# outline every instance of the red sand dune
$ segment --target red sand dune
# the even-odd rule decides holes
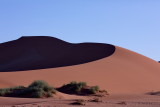
[[[158,62],[136,53],[119,47],[116,47],[115,53],[108,57],[94,61],[88,63],[70,66],[55,68],[36,70],[25,71],[17,72],[0,72],[0,87],[7,87],[11,86],[24,85],[26,86],[35,80],[44,80],[48,82],[49,84],[57,87],[71,81],[84,81],[88,83],[90,85],[99,85],[101,89],[105,89],[111,94],[138,94],[147,92],[152,91],[159,91],[160,89],[159,80],[160,82],[160,66]]]

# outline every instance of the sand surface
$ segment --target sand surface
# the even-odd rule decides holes
[[[101,101],[103,102],[90,102],[89,99],[85,101],[85,106],[86,107],[160,107],[160,96],[142,95],[112,95],[107,97],[101,98]],[[72,105],[70,104],[76,101],[75,99],[56,99],[52,98],[46,99],[42,99],[22,98],[6,98],[0,97],[0,107],[75,107],[75,105]],[[80,107],[84,107],[84,106],[80,106],[79,104]]]

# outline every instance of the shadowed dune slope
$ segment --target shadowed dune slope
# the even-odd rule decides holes
[[[5,43],[0,44],[0,72],[13,71],[33,70],[38,69],[52,68],[59,67],[74,65],[81,64],[93,61],[107,57],[113,54],[115,50],[115,48],[113,45],[97,43],[84,43],[74,44],[63,41],[56,38],[43,36],[34,36],[32,37],[21,37],[20,39]]]
[[[109,57],[98,60],[88,63],[77,65],[64,67],[47,69],[16,72],[0,72],[0,87],[4,87],[20,85],[26,85],[30,84],[33,80],[44,80],[48,82],[49,84],[57,87],[74,80],[79,81],[84,81],[88,83],[90,85],[99,85],[101,89],[105,89],[111,94],[138,94],[147,92],[152,91],[159,91],[160,89],[159,80],[160,82],[160,66],[158,62],[136,53],[119,47],[116,47],[115,53]]]

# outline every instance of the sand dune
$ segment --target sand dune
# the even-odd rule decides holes
[[[160,103],[159,96],[144,95],[145,93],[153,91],[160,91],[160,87],[159,83],[160,79],[160,67],[159,63],[151,59],[139,54],[129,50],[116,46],[106,44],[92,43],[73,44],[65,42],[55,38],[45,38],[43,37],[39,39],[33,37],[29,38],[24,37],[17,40],[5,43],[0,45],[0,59],[0,88],[22,85],[26,86],[35,80],[45,80],[51,85],[58,87],[62,85],[71,81],[82,81],[87,82],[90,86],[98,85],[101,89],[105,89],[109,92],[110,96],[102,98],[103,102],[97,103],[87,102],[87,106],[103,107],[110,106],[124,106],[133,107],[137,106],[152,107],[159,107]],[[10,98],[0,97],[0,105],[11,106],[15,105],[26,106],[52,106],[52,105],[59,106],[65,106],[71,107],[70,103],[74,101],[73,99],[89,99],[93,97],[83,96],[70,95],[58,92],[53,98],[46,99],[18,98]],[[41,68],[47,68],[45,69],[39,69]],[[41,43],[45,41],[42,45]]]
[[[119,47],[116,47],[115,53],[112,55],[108,57],[98,60],[83,64],[65,67],[47,69],[35,70],[16,72],[0,72],[0,87],[6,87],[20,85],[26,85],[30,84],[33,80],[44,80],[48,82],[49,84],[57,87],[64,84],[74,80],[79,81],[84,81],[88,83],[90,85],[99,85],[101,89],[106,89],[111,95],[116,94],[138,94],[147,92],[160,90],[160,84],[159,86],[160,77],[159,79],[160,73],[160,66],[158,62],[136,53]]]

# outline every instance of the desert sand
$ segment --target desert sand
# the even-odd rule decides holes
[[[156,96],[146,95],[147,92],[160,91],[160,87],[159,83],[160,79],[160,67],[159,63],[151,59],[139,54],[129,50],[116,46],[115,51],[113,54],[107,57],[94,61],[82,64],[63,67],[45,69],[33,70],[24,71],[10,72],[0,72],[0,88],[23,85],[26,86],[35,80],[44,80],[54,87],[58,87],[69,82],[74,81],[82,81],[87,82],[90,86],[98,85],[102,89],[104,89],[108,91],[110,95],[108,97],[104,98],[103,103],[96,104],[94,103],[89,103],[85,106],[100,106],[105,107],[106,105],[111,106],[122,106],[126,105],[120,102],[126,102],[129,107],[131,106],[135,107],[136,106],[145,106],[143,107],[151,106],[155,106],[160,107],[160,97]],[[21,99],[13,98],[0,98],[0,105],[8,105],[6,104],[17,105],[32,104],[36,103],[35,106],[39,104],[43,106],[48,104],[51,106],[55,105],[60,106],[67,106],[72,100],[78,98],[75,96],[62,95],[64,100],[55,99],[51,98],[52,99],[25,99],[19,98]]]
[[[42,99],[24,98],[1,98],[0,96],[0,107],[159,107],[160,105],[160,100],[159,96],[140,95],[139,95],[112,95],[105,98],[102,98],[102,102],[90,102],[86,100],[85,106],[77,105],[71,105],[71,103],[75,102],[75,99],[56,99],[50,98],[46,99]]]

